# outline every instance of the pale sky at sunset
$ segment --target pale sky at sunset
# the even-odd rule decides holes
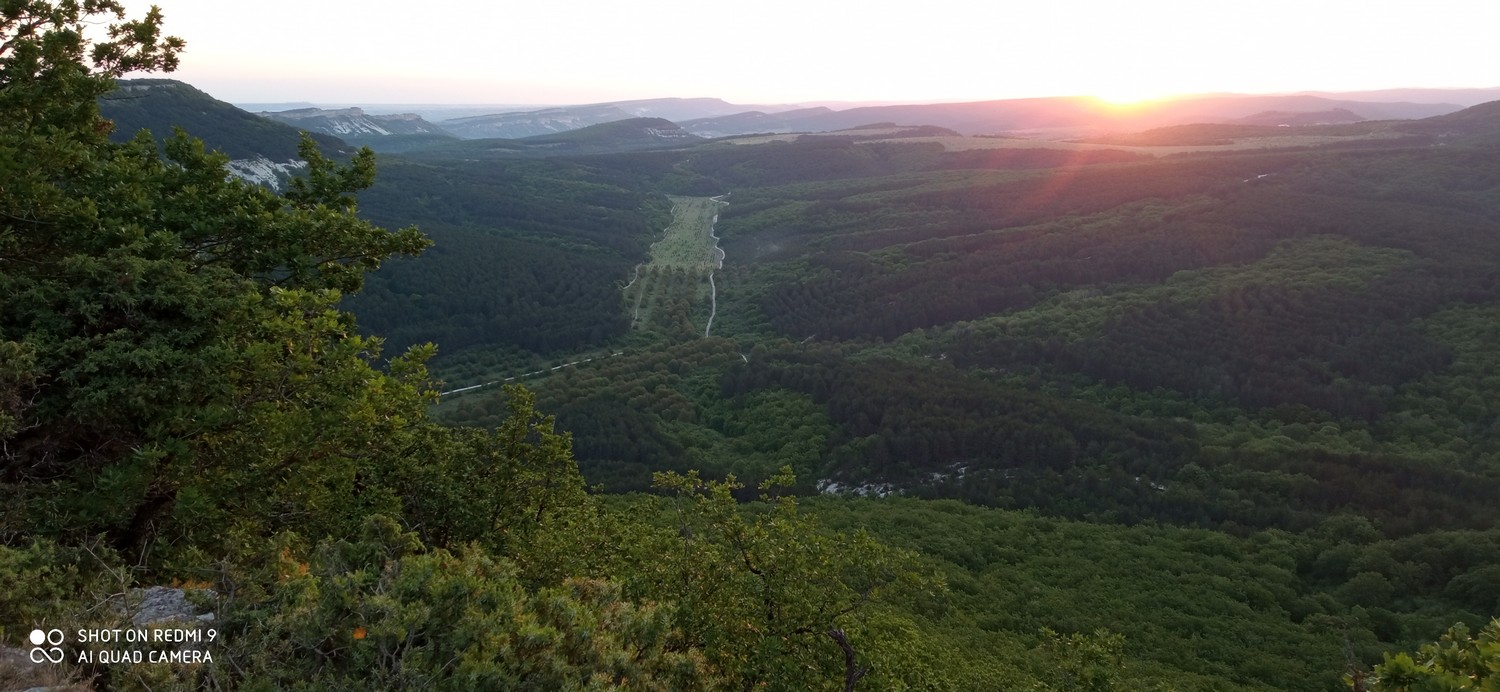
[[[1332,91],[1409,87],[1500,87],[1496,32],[1500,25],[1500,0],[1347,1],[1343,0],[1109,0],[857,2],[771,0],[743,3],[661,0],[568,3],[461,0],[362,0],[156,0],[166,15],[167,31],[189,43],[178,77],[223,100],[237,102],[402,103],[576,103],[671,96],[715,96],[739,103],[783,103],[826,100],[951,101],[1062,95],[1155,96],[1174,93]],[[135,17],[153,2],[126,0]]]

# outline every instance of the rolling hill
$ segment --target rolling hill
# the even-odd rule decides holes
[[[612,153],[684,147],[704,140],[663,118],[626,118],[555,133],[512,139],[473,139],[442,142],[410,152],[411,156],[427,159],[454,157],[536,157]]]
[[[275,186],[303,164],[297,155],[301,131],[296,127],[259,117],[213,97],[183,82],[166,79],[121,80],[117,91],[100,100],[101,113],[116,124],[111,137],[121,141],[134,136],[139,130],[148,129],[158,140],[171,136],[173,127],[181,128],[204,140],[208,148],[220,150],[232,158],[231,169],[240,177]],[[353,150],[345,141],[327,134],[313,133],[314,138],[327,154],[346,154]]]

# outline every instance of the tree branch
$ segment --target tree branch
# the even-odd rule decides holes
[[[825,633],[835,641],[844,653],[845,665],[845,673],[844,692],[852,692],[857,684],[869,671],[868,666],[858,666],[856,662],[856,654],[844,630],[836,628],[831,628]]]

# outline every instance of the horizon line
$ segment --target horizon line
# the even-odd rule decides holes
[[[1089,99],[1110,101],[1102,96],[1091,94],[1059,94],[1051,95],[987,98],[940,98],[907,100],[873,99],[866,100],[824,99],[793,101],[761,101],[742,103],[715,96],[663,96],[592,101],[548,102],[535,103],[497,102],[382,101],[313,101],[305,99],[271,100],[236,99],[225,101],[236,106],[288,106],[328,108],[375,107],[403,106],[415,107],[489,108],[494,107],[535,110],[552,108],[615,104],[641,101],[709,99],[740,106],[813,107],[845,104],[851,107],[977,103],[1053,99]],[[1296,96],[1319,96],[1389,92],[1469,92],[1500,91],[1500,85],[1482,87],[1461,86],[1447,87],[1412,86],[1340,91],[1320,89],[1266,92],[1243,92],[1229,91],[1170,94],[1141,98],[1138,102],[1145,103],[1214,98]]]

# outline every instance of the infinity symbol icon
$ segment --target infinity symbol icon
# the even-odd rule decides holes
[[[64,653],[61,647],[54,647],[47,649],[36,647],[30,650],[30,660],[34,663],[61,663],[64,659]]]

